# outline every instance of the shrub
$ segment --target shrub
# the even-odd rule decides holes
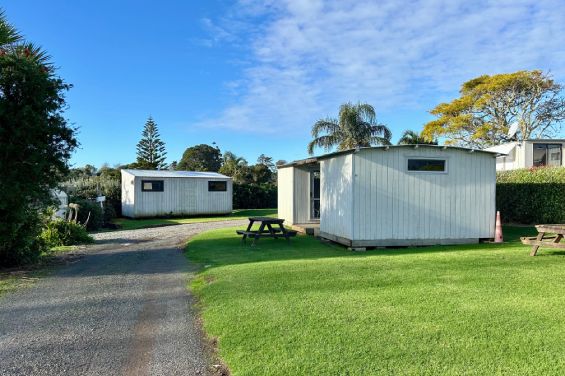
[[[549,223],[565,223],[565,168],[559,167],[542,167],[544,168],[525,169],[501,172],[497,173],[497,183],[496,204],[505,222],[528,224]]]
[[[90,212],[90,217],[87,224],[86,229],[90,231],[94,231],[99,229],[103,227],[104,221],[104,214],[100,204],[89,200],[81,199],[77,199],[73,198],[70,202],[75,203],[79,205],[78,217],[78,221],[80,224],[84,224],[88,218]]]
[[[277,205],[277,187],[273,184],[240,184],[234,183],[233,188],[233,203],[234,209],[250,209],[271,208],[275,208]]]
[[[49,221],[41,233],[40,237],[44,244],[48,247],[64,246],[85,243],[92,243],[93,239],[87,232],[85,228],[81,225],[73,222],[69,222],[61,219],[54,219],[56,220]]]
[[[94,200],[99,194],[106,196],[106,200],[105,205],[111,205],[118,216],[121,215],[121,183],[120,179],[114,176],[106,175],[104,176],[99,176],[81,177],[65,182],[63,186],[66,192],[71,196],[76,199]]]

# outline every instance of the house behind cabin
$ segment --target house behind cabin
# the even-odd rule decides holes
[[[565,139],[537,139],[535,140],[527,140],[520,142],[513,142],[499,145],[485,149],[487,151],[496,152],[500,154],[497,158],[496,163],[496,171],[503,171],[527,168],[549,166],[563,166],[563,149],[565,146]]]
[[[401,145],[397,146],[364,148],[335,153],[293,162],[278,168],[278,204],[279,216],[285,219],[285,224],[296,225],[319,223],[320,236],[352,247],[424,245],[470,243],[494,237],[496,173],[495,169],[496,153],[461,148],[426,145]]]
[[[211,172],[177,171],[162,171],[121,169],[122,211],[123,216],[134,218],[169,216],[216,214],[229,214],[232,210],[232,179],[222,174]]]

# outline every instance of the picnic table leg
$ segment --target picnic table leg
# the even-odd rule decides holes
[[[248,232],[250,231],[252,227],[254,222],[253,220],[249,220],[249,224],[246,230]],[[246,244],[246,242],[247,234],[244,234],[242,238],[242,243],[245,244]]]
[[[267,223],[266,225],[268,229],[270,234],[274,239],[278,239],[277,234],[276,236],[275,232],[270,223]]]
[[[256,242],[259,238],[264,229],[265,225],[266,224],[262,222],[257,233],[255,234],[254,239],[252,245],[253,246],[255,246]]]
[[[530,256],[536,256],[538,250],[540,246],[538,245],[533,245],[531,251]],[[543,240],[544,232],[539,232],[536,239],[538,242]]]
[[[281,230],[281,232],[287,241],[289,244],[290,242],[290,238],[286,229],[282,223],[279,223],[279,226]]]

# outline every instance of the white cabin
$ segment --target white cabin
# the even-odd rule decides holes
[[[503,171],[527,168],[547,166],[563,166],[563,149],[565,146],[565,139],[538,139],[534,140],[527,140],[520,142],[511,142],[484,149],[488,151],[496,152],[500,154],[497,158],[496,167],[496,171]]]
[[[212,214],[228,214],[232,212],[232,179],[222,174],[210,172],[139,170],[125,169],[121,171],[122,212],[123,216],[134,218],[169,216],[182,216]]]
[[[352,247],[397,246],[470,243],[494,237],[495,225],[496,153],[455,147],[424,145],[398,145],[400,146],[374,147],[333,153],[294,162],[278,167],[278,215],[289,225],[297,225],[319,223],[319,232],[321,237]]]

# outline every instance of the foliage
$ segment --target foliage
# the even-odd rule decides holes
[[[136,162],[140,169],[166,169],[167,167],[165,162],[166,158],[165,143],[161,140],[157,125],[151,116],[150,116],[145,124],[142,134],[142,138],[138,143],[136,148],[137,150],[137,160]]]
[[[98,230],[103,227],[104,223],[104,213],[99,203],[84,199],[78,199],[74,198],[70,201],[79,205],[78,218],[78,222],[81,224],[85,224],[88,218],[88,222],[86,226],[86,230],[93,231]]]
[[[550,76],[539,71],[519,71],[511,74],[484,75],[463,83],[460,92],[461,96],[449,103],[441,103],[430,112],[438,118],[424,125],[423,135],[429,139],[440,137],[448,137],[447,143],[480,148],[496,145],[509,140],[508,133],[511,124],[517,123],[519,129],[516,137],[519,141],[534,138],[551,137],[561,129],[561,121],[565,119],[565,99],[560,96],[561,88]]]
[[[277,206],[277,187],[271,184],[241,184],[233,183],[233,207],[236,209],[244,209],[242,208],[250,209],[271,208]]]
[[[308,153],[313,154],[315,147],[320,147],[328,151],[336,145],[338,150],[345,150],[374,145],[390,145],[391,132],[387,126],[377,123],[375,111],[371,105],[360,103],[355,105],[350,103],[346,103],[340,106],[338,119],[334,119],[330,118],[319,120],[312,126],[312,135],[313,139],[308,145]]]
[[[251,171],[245,158],[236,156],[235,154],[229,151],[226,151],[223,156],[223,161],[222,165],[218,171],[222,174],[232,177],[234,183],[242,183],[246,182],[250,180]]]
[[[261,239],[255,247],[243,246],[233,227],[200,234],[189,241],[186,254],[191,262],[206,265],[190,285],[200,301],[204,329],[208,336],[218,339],[218,353],[235,375],[445,375],[487,375],[502,374],[525,375],[560,374],[565,367],[565,351],[562,346],[565,323],[562,317],[563,293],[561,286],[565,273],[563,252],[546,248],[542,252],[547,257],[529,258],[529,247],[516,242],[501,244],[484,244],[377,250],[357,253],[304,236],[293,238],[290,243],[269,239]],[[532,233],[532,227],[507,229],[503,232],[526,236]]]
[[[187,148],[177,166],[177,170],[200,171],[205,171],[218,172],[222,164],[222,157],[219,148],[204,144],[200,144],[195,146]]]
[[[64,246],[87,243],[92,243],[94,240],[87,232],[83,226],[77,223],[71,222],[61,219],[55,219],[47,223],[40,236],[41,239],[47,247],[51,248],[60,246]]]
[[[2,12],[0,16],[0,144],[2,148],[0,155],[0,241],[0,265],[13,265],[32,261],[37,258],[42,249],[36,238],[41,230],[41,221],[39,212],[50,205],[52,200],[49,190],[55,188],[68,171],[67,162],[72,152],[77,146],[74,129],[68,125],[63,113],[66,106],[64,93],[71,87],[55,74],[55,69],[48,61],[45,53],[33,45],[23,42],[14,27],[9,24]]]
[[[501,213],[503,221],[511,223],[536,224],[547,223],[565,223],[565,168],[559,167],[539,167],[541,168],[514,170],[497,173],[496,201],[498,209]]]
[[[398,142],[398,145],[408,145],[421,144],[438,145],[437,140],[431,140],[414,131],[410,130],[405,130]]]
[[[121,215],[121,179],[119,170],[107,168],[100,168],[100,175],[81,177],[66,181],[63,185],[64,190],[69,194],[72,202],[77,199],[94,200],[97,196],[102,195],[106,196],[105,207],[112,206],[112,211],[108,211],[108,215],[113,211],[116,215]]]

